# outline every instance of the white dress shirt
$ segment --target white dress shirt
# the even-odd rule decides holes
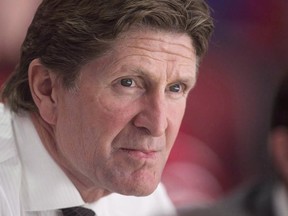
[[[54,161],[43,146],[28,114],[18,115],[12,113],[0,103],[0,216],[58,216],[62,215],[58,209],[76,206],[83,206],[94,210],[98,216],[155,216],[172,215],[176,214],[175,208],[168,197],[162,184],[159,184],[155,192],[148,196],[144,197],[125,196],[118,194],[112,194],[102,198],[95,203],[87,204],[83,201],[77,189],[61,169]]]

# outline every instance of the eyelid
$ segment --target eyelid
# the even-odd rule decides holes
[[[173,92],[176,93],[185,93],[187,91],[188,87],[186,83],[180,82],[176,82],[174,83],[173,83],[169,85],[168,84],[168,89],[173,86],[178,84],[179,86],[180,84],[180,88],[181,88],[179,92]]]
[[[117,84],[117,83],[122,86],[124,87],[126,86],[121,85],[121,80],[127,79],[131,79],[134,83],[133,86],[130,87],[131,88],[135,87],[144,88],[144,83],[142,79],[141,78],[141,77],[131,75],[133,76],[131,76],[127,75],[127,76],[120,77],[115,80],[114,83]],[[125,87],[128,88],[129,88],[129,87]]]
[[[121,85],[121,86],[129,88],[134,87],[136,87],[136,83],[134,79],[128,78],[123,78],[119,80],[119,81]],[[126,86],[122,83],[125,81],[130,81],[131,79],[132,84],[131,82],[131,86]]]
[[[185,85],[185,90],[187,94],[195,87],[196,81],[194,78],[193,80],[191,79],[183,81],[179,82],[182,83]]]

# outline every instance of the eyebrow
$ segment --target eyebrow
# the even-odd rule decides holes
[[[133,67],[132,70],[134,72],[137,74],[144,75],[142,76],[147,76],[147,74],[152,74],[150,72],[141,67],[137,66],[138,67]]]
[[[177,76],[175,80],[177,81],[181,81],[182,82],[191,84],[191,86],[194,86],[196,82],[197,77],[197,73],[196,71],[195,76],[191,75],[186,75],[191,73],[184,73],[182,77]],[[132,69],[132,71],[146,78],[152,78],[149,75],[152,73],[150,72],[145,69],[141,67],[136,67]]]

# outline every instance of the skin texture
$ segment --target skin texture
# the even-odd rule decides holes
[[[113,46],[112,50],[103,56],[88,63],[81,70],[81,74],[74,90],[68,90],[63,88],[60,81],[36,59],[30,64],[29,73],[29,80],[33,97],[40,114],[34,114],[32,119],[39,134],[46,148],[51,155],[67,174],[75,185],[86,202],[92,202],[109,193],[115,192],[127,195],[143,196],[152,193],[159,183],[163,169],[178,132],[184,114],[188,92],[193,88],[196,78],[196,56],[191,40],[187,35],[148,30],[130,31],[120,37]]]

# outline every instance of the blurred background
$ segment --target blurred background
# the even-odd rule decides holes
[[[216,27],[208,53],[200,66],[200,72],[198,81],[188,100],[187,109],[179,137],[173,150],[164,175],[164,180],[175,203],[180,206],[185,204],[196,205],[204,204],[215,201],[240,185],[250,181],[258,176],[265,175],[267,167],[265,157],[271,109],[273,97],[278,84],[284,72],[288,72],[288,0],[206,0],[212,9]]]
[[[288,0],[282,0],[206,0],[213,10],[212,14],[215,19],[216,28],[211,42],[209,50],[200,67],[200,72],[197,85],[189,97],[187,109],[179,135],[164,172],[163,181],[167,188],[168,192],[176,206],[191,205],[201,205],[215,201],[243,183],[249,181],[259,175],[265,173],[265,167],[263,150],[267,142],[271,107],[274,93],[283,74],[288,71]],[[0,83],[2,83],[13,70],[19,58],[19,48],[24,38],[28,26],[37,7],[41,0],[0,0]]]

